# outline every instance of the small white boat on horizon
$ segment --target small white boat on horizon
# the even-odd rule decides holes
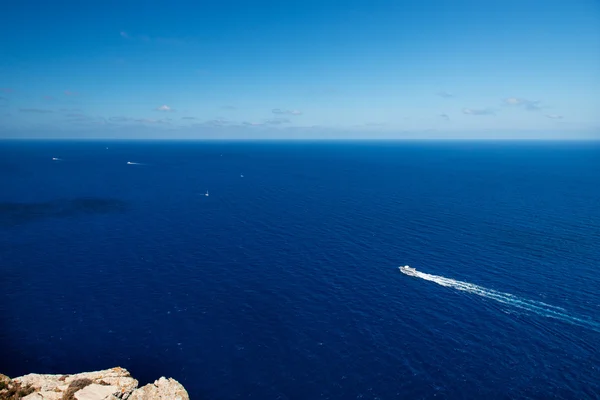
[[[208,189],[205,194],[206,197],[210,196],[209,195]]]

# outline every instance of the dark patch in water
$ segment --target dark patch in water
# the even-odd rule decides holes
[[[97,198],[90,197],[86,198],[82,198],[34,203],[26,203],[4,202],[0,202],[0,226],[13,226],[31,222],[37,220],[47,218],[66,218],[80,215],[118,213],[127,211],[129,207],[128,203],[121,200],[108,198]]]

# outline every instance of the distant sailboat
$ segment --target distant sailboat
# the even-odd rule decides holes
[[[210,196],[209,195],[208,189],[205,194],[206,197]]]
[[[239,176],[242,178],[245,176],[242,174]]]

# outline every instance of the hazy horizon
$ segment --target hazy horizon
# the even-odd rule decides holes
[[[421,2],[353,1],[337,3],[226,2],[204,6],[180,1],[161,8],[149,3],[104,3],[100,6],[72,1],[42,4],[25,1],[6,5],[1,33],[7,39],[0,44],[0,139],[275,139],[478,140],[491,139],[600,140],[600,4],[593,1],[510,1],[492,4],[465,0],[450,2],[430,0]]]

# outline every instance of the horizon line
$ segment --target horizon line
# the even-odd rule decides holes
[[[121,142],[125,141],[154,142],[322,142],[326,141],[333,142],[448,142],[459,141],[463,142],[467,141],[472,142],[493,142],[497,141],[508,142],[600,142],[600,137],[596,138],[567,138],[563,137],[559,138],[454,138],[321,138],[323,139],[315,138],[102,138],[98,137],[86,138],[49,138],[32,137],[28,138],[0,138],[0,141],[66,141],[85,142],[112,141]]]

